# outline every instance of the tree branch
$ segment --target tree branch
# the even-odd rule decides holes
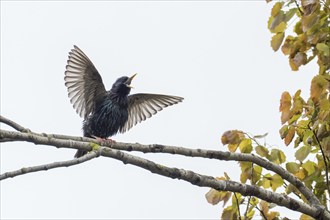
[[[311,204],[315,206],[323,206],[314,194],[297,178],[280,166],[279,166],[256,155],[251,154],[235,153],[219,151],[198,149],[192,149],[181,147],[169,146],[157,144],[144,145],[137,143],[124,143],[116,142],[111,144],[103,141],[102,146],[110,147],[118,150],[133,151],[137,151],[145,153],[165,153],[174,154],[192,157],[197,157],[222,160],[227,161],[248,161],[258,165],[276,173],[296,187],[305,197],[309,202]],[[77,137],[64,135],[52,134],[23,133],[11,131],[0,130],[0,140],[4,138],[20,141],[26,141],[38,144],[54,146],[60,148],[66,148],[79,149],[87,151],[92,150],[91,143],[100,144],[96,139],[81,137]],[[67,142],[71,142],[69,146],[66,145]]]
[[[324,207],[319,206],[315,207],[303,203],[291,198],[286,195],[280,194],[265,190],[261,188],[228,180],[218,180],[213,177],[199,174],[189,170],[175,168],[171,168],[153,162],[149,160],[128,154],[118,150],[105,147],[100,147],[101,155],[104,156],[113,158],[121,161],[125,164],[131,164],[150,171],[157,174],[175,179],[183,180],[189,182],[194,185],[202,187],[208,187],[222,191],[226,191],[237,192],[245,196],[254,196],[266,201],[280,205],[292,210],[300,212],[318,219],[326,219],[330,220],[330,213],[326,211]]]
[[[36,172],[41,171],[46,171],[50,169],[58,168],[63,167],[67,167],[79,164],[87,161],[97,157],[99,156],[99,152],[95,151],[91,151],[91,152],[81,157],[66,161],[63,161],[57,162],[41,165],[19,169],[19,170],[8,172],[5,173],[0,175],[0,181],[8,178],[12,178],[21,175],[28,173]]]
[[[316,218],[330,219],[330,213],[326,211],[323,206],[318,206],[314,207],[291,198],[285,195],[275,193],[253,186],[239,183],[232,181],[217,180],[212,177],[203,175],[187,170],[175,168],[170,168],[153,162],[140,157],[134,156],[112,148],[106,147],[93,146],[93,143],[81,142],[77,141],[54,138],[48,136],[46,137],[29,133],[23,133],[11,131],[0,130],[0,139],[4,138],[8,138],[17,140],[33,142],[33,143],[54,146],[60,148],[69,148],[80,149],[90,151],[93,149],[98,153],[92,152],[92,158],[99,154],[106,157],[110,157],[121,161],[125,164],[131,164],[150,171],[157,174],[176,179],[180,179],[202,187],[210,187],[217,190],[237,192],[245,196],[255,196],[266,201],[274,203]],[[52,168],[51,165],[42,165],[31,169],[37,171],[44,170]],[[74,163],[78,161],[74,159],[67,163]],[[15,172],[26,172],[22,169]],[[59,167],[53,164],[53,168]],[[213,153],[211,158],[215,158]],[[173,146],[169,148],[173,150]],[[197,152],[201,152],[201,150],[197,150]],[[85,159],[89,156],[86,156]]]
[[[30,130],[25,128],[17,123],[0,115],[0,122],[4,123],[18,131],[23,132],[29,132]]]

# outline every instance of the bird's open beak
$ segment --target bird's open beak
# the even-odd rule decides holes
[[[125,83],[127,87],[132,88],[134,88],[130,85],[133,79],[137,74],[137,73],[133,74],[126,82],[127,83]]]

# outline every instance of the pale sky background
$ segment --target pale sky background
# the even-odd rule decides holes
[[[303,96],[307,98],[311,78],[317,70],[313,63],[297,72],[291,71],[286,57],[279,52],[274,54],[270,46],[271,35],[267,29],[267,23],[272,4],[260,1],[153,1],[108,1],[90,2],[86,1],[54,2],[1,1],[1,114],[36,132],[56,133],[80,136],[82,119],[76,114],[69,100],[63,78],[68,54],[74,44],[78,45],[92,61],[102,76],[107,89],[111,88],[112,83],[120,76],[138,73],[132,84],[135,88],[132,93],[147,92],[181,96],[185,98],[184,102],[168,108],[123,134],[113,137],[115,141],[163,144],[217,150],[226,150],[220,142],[221,133],[231,129],[238,129],[255,134],[269,133],[265,140],[269,146],[278,146],[288,154],[292,151],[285,147],[278,134],[280,126],[279,101],[282,92],[288,90],[291,94],[301,87]],[[166,178],[110,158],[99,158],[80,165],[25,175],[1,181],[1,219],[127,219],[131,218],[154,219],[219,219],[223,204],[213,206],[207,203],[204,196],[209,189],[194,186],[187,182]],[[1,173],[29,166],[71,159],[76,151],[16,142],[1,144]],[[235,180],[239,180],[238,163],[168,155],[136,154],[167,166],[189,169],[207,175],[222,176],[225,171]],[[292,212],[286,215],[296,219],[300,214]],[[6,126],[0,125],[4,129],[10,129]]]

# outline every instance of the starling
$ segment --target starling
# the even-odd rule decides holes
[[[136,75],[130,77],[124,76],[117,79],[110,90],[106,91],[100,75],[90,59],[75,45],[69,54],[69,57],[67,62],[64,80],[68,91],[68,95],[73,106],[76,111],[83,119],[83,134],[85,137],[105,139],[114,135],[119,132],[124,133],[138,123],[143,121],[160,111],[164,108],[182,101],[182,97],[157,94],[144,94],[144,93],[129,95],[132,87],[131,82]],[[87,153],[86,151],[78,150],[74,158],[81,157]]]

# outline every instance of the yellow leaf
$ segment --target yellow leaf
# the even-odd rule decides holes
[[[283,124],[290,119],[290,115],[291,101],[291,97],[289,93],[285,91],[284,93],[283,91],[280,101],[280,107],[279,109],[281,113],[282,111],[281,120],[282,124]]]
[[[251,139],[246,139],[242,140],[240,144],[239,145],[239,146],[241,153],[250,153],[252,150],[252,143]]]
[[[260,179],[262,171],[262,167],[258,166],[259,165],[254,165],[253,167],[253,171],[252,175],[251,180],[253,184],[257,183]]]
[[[238,219],[237,212],[237,210],[232,208],[231,206],[227,207],[223,210],[221,217],[222,220],[227,220]]]
[[[259,207],[260,205],[260,210],[264,213],[268,213],[269,211],[268,202],[267,202],[263,200],[261,202],[260,200]]]
[[[294,174],[298,179],[302,180],[306,177],[307,173],[303,168],[300,168],[298,172],[295,174]]]
[[[286,136],[284,139],[284,142],[287,147],[291,142],[292,141],[295,134],[295,127],[291,126],[290,127]]]
[[[231,152],[236,152],[237,148],[238,148],[238,144],[228,144],[228,150]]]
[[[239,162],[241,169],[240,181],[243,183],[244,183],[248,180],[246,179],[251,179],[252,169],[252,163],[250,162],[245,162],[241,161],[243,162]]]
[[[205,195],[205,197],[208,203],[213,204],[211,205],[215,205],[219,203],[220,201],[220,194],[221,192],[214,189],[210,189]]]
[[[321,75],[316,75],[312,80],[310,92],[310,95],[313,101],[316,102],[319,100],[321,94],[323,94],[326,90],[328,85],[328,81]]]
[[[300,220],[313,220],[315,219],[305,214],[302,214],[299,219]]]
[[[230,180],[230,178],[228,174],[226,173],[228,172],[224,172],[224,176],[226,180]]]
[[[273,7],[271,11],[271,16],[275,17],[279,12],[281,10],[283,3],[281,2],[276,2]]]
[[[275,27],[274,31],[275,33],[284,32],[287,26],[287,23],[284,21],[283,20],[280,24]]]
[[[313,162],[308,160],[307,162],[306,160],[306,162],[302,164],[302,166],[307,172],[308,176],[312,175],[316,170],[317,165],[315,165],[317,164]]]
[[[271,46],[274,51],[277,51],[280,47],[282,43],[284,38],[284,33],[282,32],[280,32],[276,34],[272,37],[271,42]]]
[[[264,178],[262,182],[262,187],[266,189],[270,187],[271,186],[270,181],[269,179],[265,178]]]
[[[294,49],[293,43],[291,43],[295,40],[294,39],[293,37],[289,35],[290,36],[287,36],[282,47],[281,48],[282,52],[286,55],[290,55]]]
[[[206,193],[205,197],[210,204],[215,205],[221,201],[225,202],[223,204],[223,207],[228,201],[231,196],[231,192],[224,191],[220,191],[213,189],[212,189],[207,193]]]

